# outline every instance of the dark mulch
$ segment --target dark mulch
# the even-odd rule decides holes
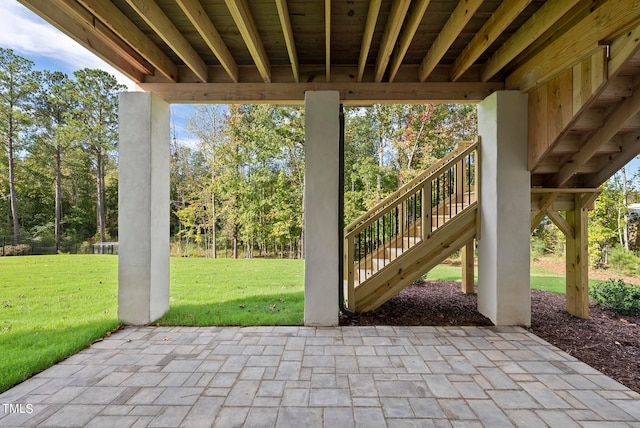
[[[590,319],[586,320],[569,315],[565,310],[565,296],[532,289],[532,324],[529,330],[540,337],[635,391],[640,393],[640,317],[623,316],[592,306],[590,308]],[[460,283],[443,281],[428,281],[421,284],[410,286],[375,311],[350,318],[341,315],[341,325],[370,325],[489,326],[493,323],[477,311],[477,296],[463,294],[460,290]]]

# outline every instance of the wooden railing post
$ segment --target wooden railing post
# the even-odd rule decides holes
[[[354,272],[354,256],[355,250],[354,239],[348,239],[345,246],[346,250],[346,256],[345,265],[347,269],[347,273],[346,277],[347,281],[347,307],[352,310],[355,310],[355,295]]]
[[[456,204],[464,202],[464,193],[465,185],[464,178],[465,180],[466,161],[466,157],[463,157],[457,164],[456,178],[455,179],[456,181],[455,186],[456,196],[454,199]]]
[[[429,237],[431,233],[432,223],[431,217],[432,213],[432,180],[428,180],[424,182],[422,189],[421,223],[421,237],[422,241],[426,241]]]
[[[468,243],[462,248],[462,292],[466,294],[472,294],[475,292],[474,285],[475,280],[474,275],[474,242],[473,240]]]
[[[402,241],[401,245],[404,250],[404,237],[406,225],[406,216],[407,212],[406,205],[406,199],[404,199],[400,204],[398,208],[398,213],[399,219],[398,223],[399,225],[399,229],[398,233]]]

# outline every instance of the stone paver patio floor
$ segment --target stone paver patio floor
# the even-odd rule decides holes
[[[516,327],[355,327],[326,328],[294,327],[218,327],[199,328],[177,327],[127,327],[0,395],[0,426],[185,427],[355,427],[505,427],[640,426],[640,395],[630,390],[523,329]]]

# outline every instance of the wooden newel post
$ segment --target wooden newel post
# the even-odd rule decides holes
[[[355,246],[353,238],[348,238],[345,244],[346,252],[345,266],[347,285],[347,307],[351,310],[355,310],[355,283],[354,264],[354,260]]]
[[[461,291],[466,294],[471,294],[475,293],[474,283],[475,285],[474,270],[474,240],[470,240],[462,249],[462,284]]]

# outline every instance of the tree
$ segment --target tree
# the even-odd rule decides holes
[[[212,236],[212,252],[213,258],[217,258],[216,243],[217,239],[216,228],[217,219],[216,210],[216,194],[214,190],[215,182],[215,167],[214,169],[217,148],[222,144],[223,135],[222,131],[225,118],[222,106],[212,105],[201,105],[196,107],[194,114],[189,119],[189,128],[199,139],[199,148],[205,155],[211,179],[209,186],[204,186],[204,190],[208,192],[207,198],[210,202],[209,216],[210,220],[210,228]]]
[[[75,101],[77,106],[70,122],[71,127],[75,129],[75,139],[90,157],[96,180],[96,214],[97,232],[100,242],[104,242],[106,238],[105,180],[107,169],[113,161],[112,155],[117,143],[118,111],[118,93],[125,90],[124,86],[117,83],[116,79],[105,71],[93,69],[84,69],[74,72],[76,79]]]
[[[44,71],[42,84],[36,98],[36,118],[39,131],[37,135],[37,152],[45,155],[41,163],[50,164],[53,159],[55,197],[54,220],[54,235],[56,252],[60,249],[60,245],[62,230],[63,203],[62,186],[62,168],[63,158],[70,147],[70,132],[67,128],[69,116],[72,112],[74,107],[73,95],[74,91],[74,84],[65,73]]]
[[[20,226],[18,208],[18,199],[15,182],[16,178],[16,153],[20,150],[25,132],[31,123],[30,113],[32,109],[33,95],[39,84],[40,74],[33,70],[33,62],[14,54],[12,50],[0,48],[0,138],[7,155],[9,196],[13,233],[13,244],[17,246],[19,242]]]

